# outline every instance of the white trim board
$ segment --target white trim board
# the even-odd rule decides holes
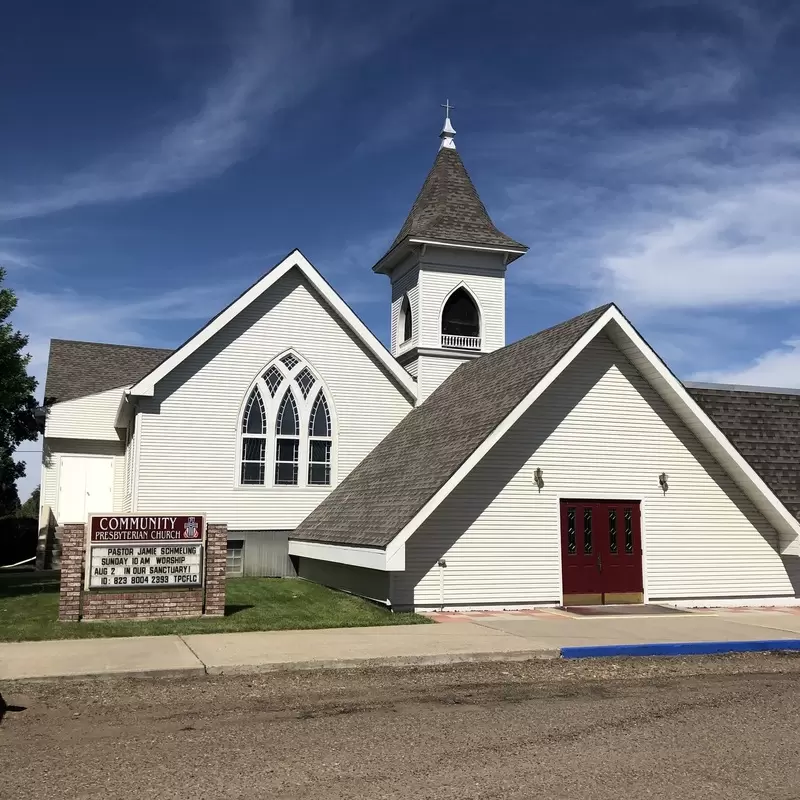
[[[611,305],[579,339],[541,381],[534,386],[520,402],[422,508],[398,533],[386,547],[387,564],[392,564],[395,558],[404,560],[404,545],[410,537],[489,451],[602,331],[607,331],[608,335],[709,451],[775,528],[783,540],[781,552],[794,552],[800,545],[800,524],[693,399],[681,383],[635,329],[616,306]]]
[[[321,296],[336,315],[343,321],[413,401],[417,397],[416,382],[398,363],[384,346],[299,250],[295,249],[286,257],[189,339],[161,364],[132,386],[128,393],[137,396],[154,396],[156,384],[249,306],[292,269],[297,268]]]
[[[390,567],[386,555],[386,551],[382,549],[328,544],[324,543],[300,540],[294,540],[290,538],[288,542],[288,549],[289,555],[327,561],[383,571],[389,571]],[[396,559],[390,569],[401,571],[406,567],[404,559]]]

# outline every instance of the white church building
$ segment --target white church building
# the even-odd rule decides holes
[[[294,250],[174,351],[63,340],[51,342],[45,396],[54,399],[46,421],[41,487],[41,536],[52,538],[58,525],[85,521],[92,512],[204,511],[210,523],[228,524],[230,574],[297,575],[401,609],[478,609],[570,604],[666,601],[694,605],[796,603],[800,595],[800,392],[768,388],[682,384],[615,305],[609,303],[508,345],[505,336],[505,274],[528,249],[496,229],[463,166],[448,117],[435,162],[397,238],[372,270],[391,280],[391,342],[388,350],[298,250]]]

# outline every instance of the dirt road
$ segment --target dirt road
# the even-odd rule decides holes
[[[291,673],[184,680],[108,681],[0,686],[9,709],[0,725],[1,796],[5,800],[60,798],[114,799],[337,798],[438,798],[469,798],[625,800],[642,797],[681,800],[797,799],[800,795],[800,657],[784,655],[745,656],[729,658],[567,662],[555,661],[416,669]]]

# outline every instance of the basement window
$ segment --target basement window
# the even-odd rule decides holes
[[[226,572],[227,576],[232,577],[239,577],[243,576],[244,553],[244,540],[237,539],[227,541]]]

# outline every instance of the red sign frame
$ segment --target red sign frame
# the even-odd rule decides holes
[[[89,515],[89,543],[94,544],[101,544],[159,542],[204,542],[206,530],[206,519],[204,514],[174,514],[161,512],[157,514],[135,514],[131,515],[97,514]]]

